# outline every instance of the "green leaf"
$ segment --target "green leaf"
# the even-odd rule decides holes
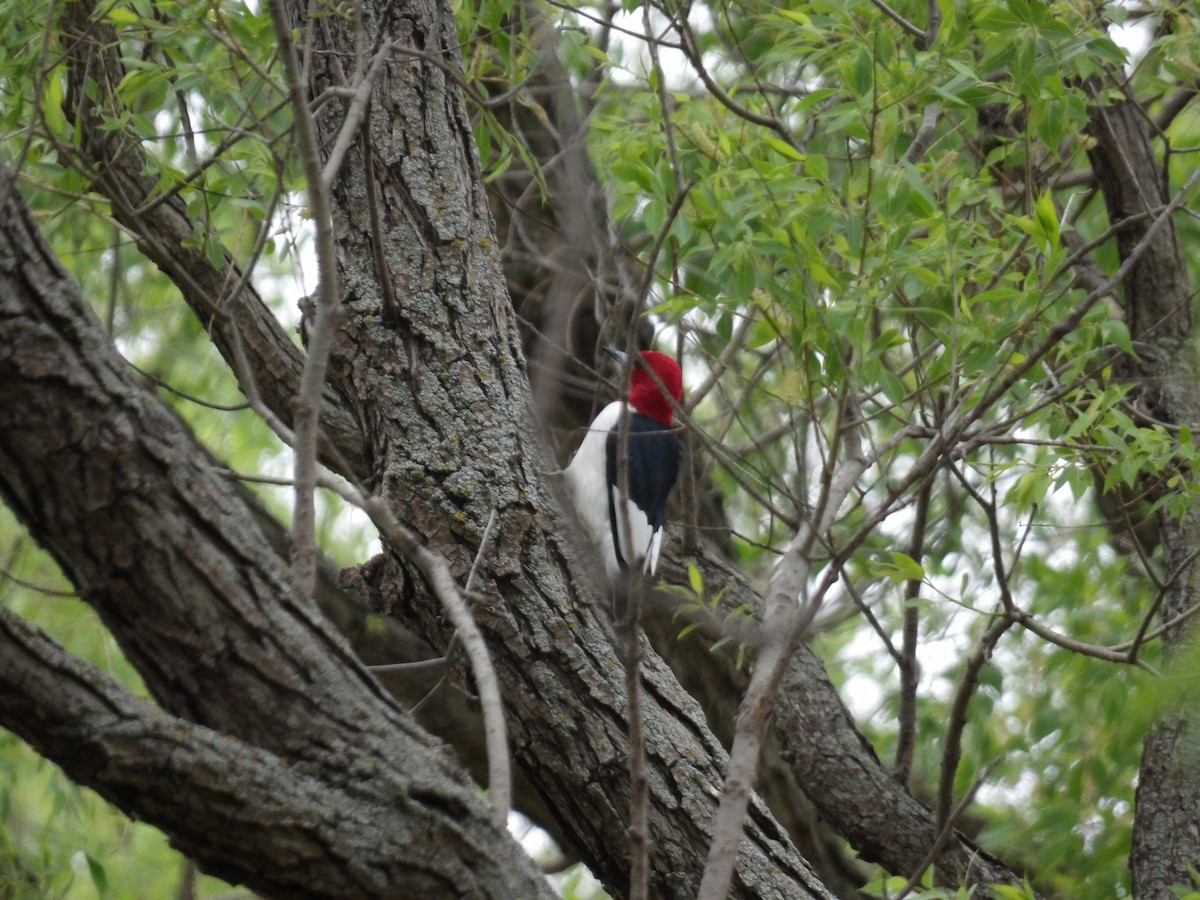
[[[105,18],[112,24],[117,27],[140,25],[142,18],[131,10],[118,6],[112,5],[105,12]]]
[[[896,551],[888,551],[889,562],[885,563],[875,560],[869,562],[868,567],[872,574],[878,577],[885,577],[895,582],[920,581],[924,580],[925,574],[923,567],[915,560],[903,553]]]
[[[767,145],[786,157],[794,161],[801,162],[806,161],[806,156],[795,148],[790,144],[778,138],[772,137],[766,137],[765,141]]]
[[[870,93],[873,85],[873,64],[871,58],[865,50],[856,53],[853,65],[850,71],[850,88],[857,96],[864,97]]]
[[[1105,344],[1114,346],[1131,356],[1136,356],[1131,340],[1128,328],[1125,322],[1117,319],[1106,319],[1101,324],[1101,335]]]
[[[1035,217],[1039,230],[1044,236],[1050,247],[1058,247],[1060,238],[1059,229],[1059,221],[1052,194],[1047,190],[1038,199],[1035,204]]]
[[[66,119],[62,107],[64,95],[63,87],[66,76],[66,69],[62,65],[52,70],[45,80],[40,101],[40,107],[42,115],[48,129],[55,135],[65,135],[68,129]]]

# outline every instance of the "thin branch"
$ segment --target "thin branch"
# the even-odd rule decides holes
[[[923,158],[934,138],[940,115],[940,108],[938,103],[934,102],[926,106],[923,113],[922,122],[901,161],[907,163],[915,163]],[[932,4],[936,6],[936,2]]]
[[[927,0],[927,22],[924,34],[917,42],[918,49],[927,50],[931,48],[938,35],[942,21],[942,15],[939,0]]]
[[[328,479],[321,479],[321,486],[332,490],[345,500],[366,512],[389,546],[416,565],[445,609],[466,652],[478,692],[484,725],[489,775],[488,787],[494,822],[498,828],[505,828],[512,797],[511,770],[503,708],[498,678],[481,631],[471,615],[467,592],[459,588],[445,558],[423,545],[414,533],[402,524],[382,497],[366,494],[357,488]],[[486,542],[481,538],[480,551],[481,555]]]
[[[795,533],[768,584],[765,601],[764,638],[739,713],[724,786],[713,827],[713,837],[697,900],[725,900],[729,891],[763,738],[773,710],[778,688],[800,638],[819,608],[824,589],[838,576],[835,570],[806,604],[802,602],[812,563],[812,551],[820,536],[826,533],[868,465],[857,425],[851,424],[839,435],[844,451],[844,461],[830,480],[814,520],[806,520]],[[838,422],[857,422],[862,416],[856,409],[843,409]],[[843,407],[852,407],[854,391],[845,385]]]
[[[1156,638],[1166,631],[1190,617],[1200,606],[1196,604],[1169,622],[1162,624],[1152,632],[1148,632],[1149,624],[1165,599],[1168,588],[1192,563],[1200,552],[1200,548],[1192,550],[1182,562],[1166,577],[1157,582],[1157,590],[1155,598],[1145,615],[1133,640],[1116,645],[1108,649],[1119,651],[1127,649],[1130,662],[1136,660],[1139,648],[1146,642]]]
[[[858,609],[884,645],[889,655],[898,665],[902,665],[901,653],[896,647],[887,631],[871,609],[859,590],[853,583],[844,567],[839,567],[839,573],[847,592]]]
[[[907,580],[903,598],[903,625],[901,655],[899,660],[900,686],[897,745],[893,770],[895,777],[902,783],[907,783],[911,773],[916,744],[917,696],[919,672],[917,657],[920,618],[917,603],[922,580],[916,578]],[[913,529],[908,556],[919,563],[924,553],[925,536],[927,528],[933,481],[931,476],[920,487],[914,512]]]
[[[472,590],[481,563],[485,556],[491,540],[498,517],[498,510],[494,507],[489,516],[488,522],[480,539],[479,546],[464,584],[464,590],[469,594]]]
[[[1020,624],[1039,637],[1064,649],[1108,662],[1130,664],[1154,673],[1155,669],[1140,659],[1130,657],[1128,653],[1114,651],[1103,646],[1077,640],[1061,633],[1047,626],[1031,614],[1015,605],[1005,613],[1012,622]]]
[[[747,315],[740,318],[737,326],[704,380],[697,386],[689,391],[683,407],[689,412],[693,411],[716,384],[719,379],[729,368],[734,360],[740,356],[755,320],[752,316]]]
[[[940,769],[936,809],[936,820],[939,832],[953,827],[953,801],[954,785],[962,750],[962,736],[967,722],[967,707],[977,688],[981,671],[988,662],[997,643],[1014,622],[1011,617],[1000,612],[981,638],[975,652],[968,661],[952,701]]]
[[[68,591],[49,588],[21,578],[13,574],[6,568],[0,568],[0,579],[10,582],[26,590],[38,593],[46,596],[70,599],[80,599],[80,594],[76,591]]]
[[[688,195],[697,182],[694,178],[685,184],[677,194],[668,210],[662,227],[657,235],[645,262],[645,269],[642,280],[638,287],[636,310],[648,295],[652,285],[658,256],[666,240],[670,230],[681,210],[682,206]]]
[[[610,15],[606,18],[591,12],[583,7],[576,4],[563,2],[563,0],[547,0],[548,5],[601,26],[606,31],[612,31],[635,40],[646,40],[645,33],[625,28],[614,23]],[[682,51],[683,47],[678,44],[661,39],[656,39],[656,43],[661,47]]]
[[[380,48],[374,56],[366,73],[353,89],[353,94],[347,107],[343,121],[321,174],[323,189],[327,191],[331,189],[334,180],[343,163],[345,155],[358,135],[358,129],[363,122],[369,106],[371,92],[379,72],[391,53],[393,45],[389,43]]]
[[[439,656],[433,658],[406,662],[368,665],[365,667],[371,671],[377,673],[415,672],[433,668],[444,668],[448,663],[446,656]]]
[[[1197,603],[1170,620],[1130,641],[1115,645],[1109,649],[1119,650],[1128,649],[1128,658],[1130,662],[1136,662],[1138,649],[1147,643],[1160,637],[1166,632],[1178,626],[1200,612],[1200,603]],[[1154,611],[1161,605],[1161,599],[1156,597]]]
[[[895,900],[902,900],[918,886],[926,870],[933,864],[955,832],[957,823],[961,818],[979,790],[1002,760],[997,758],[986,765],[978,774],[970,787],[956,805],[940,830],[933,844],[913,873],[897,895]]]
[[[893,20],[908,35],[916,39],[921,49],[928,49],[924,43],[926,36],[925,30],[910,22],[883,0],[871,0],[874,5],[889,18]]]
[[[311,596],[316,582],[315,510],[314,497],[317,475],[317,450],[319,439],[321,402],[329,356],[342,315],[331,197],[321,166],[319,140],[309,106],[304,74],[293,39],[284,0],[268,0],[279,53],[282,59],[295,122],[293,132],[307,182],[309,203],[316,231],[315,244],[318,269],[314,321],[310,332],[308,350],[297,393],[293,400],[295,441],[293,445],[295,473],[292,558],[291,575],[297,591],[303,596]]]
[[[1192,101],[1200,90],[1200,78],[1181,87],[1162,101],[1161,106],[1153,121],[1153,125],[1160,135]]]
[[[786,125],[774,116],[762,115],[738,103],[714,80],[703,63],[702,56],[694,35],[685,18],[677,18],[676,24],[682,40],[680,48],[704,84],[710,95],[737,116],[753,124],[768,128],[780,136],[787,144],[798,152],[802,152],[802,148]]]
[[[130,367],[143,377],[169,393],[195,404],[211,410],[222,412],[235,412],[248,409],[252,406],[248,401],[236,404],[217,404],[181,390],[173,386],[167,381],[152,373],[129,362]]]

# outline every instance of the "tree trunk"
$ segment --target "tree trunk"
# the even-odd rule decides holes
[[[371,95],[370,147],[360,142],[334,180],[335,226],[347,317],[330,365],[331,379],[364,424],[371,464],[391,506],[464,578],[478,555],[481,590],[493,600],[475,610],[501,679],[514,758],[557,816],[563,832],[610,891],[623,893],[628,871],[628,797],[623,676],[611,629],[594,613],[600,598],[587,567],[576,567],[564,524],[540,477],[553,467],[536,440],[517,329],[506,292],[468,116],[453,78],[460,70],[457,33],[450,10],[416,3],[390,18],[387,5],[361,5],[369,45],[383,28],[396,46]],[[701,875],[725,757],[697,706],[652,652],[645,661],[646,725],[652,792],[651,827],[656,843],[651,865],[651,892],[656,897],[693,896]],[[746,834],[735,896],[828,896],[766,809],[758,803]],[[402,560],[392,557],[374,571],[377,597],[440,650],[451,638],[439,610]],[[346,23],[326,17],[315,30],[311,94],[342,86],[354,66],[352,32]],[[330,102],[318,118],[322,146],[329,147],[342,121],[342,109]],[[384,321],[384,295],[391,293],[397,304],[395,325]],[[481,549],[481,536],[494,511],[496,541]],[[300,28],[308,7],[297,4],[292,25]]]
[[[1116,238],[1122,263],[1131,265],[1124,282],[1126,318],[1137,357],[1126,362],[1137,388],[1133,396],[1135,408],[1164,423],[1195,428],[1200,421],[1200,393],[1191,292],[1171,213],[1165,171],[1154,155],[1147,116],[1134,103],[1122,102],[1111,106],[1095,105],[1091,129],[1095,142],[1090,154],[1114,226],[1120,225]],[[1148,900],[1171,897],[1170,885],[1193,885],[1190,871],[1200,860],[1200,767],[1195,724],[1186,708],[1169,711],[1147,736],[1138,785],[1131,866],[1134,896]],[[1200,508],[1194,500],[1182,516],[1165,506],[1157,513],[1168,582],[1161,611],[1166,623],[1200,603],[1200,569],[1196,552],[1200,545]],[[1163,635],[1165,654],[1171,661],[1196,631],[1178,624]],[[1152,500],[1161,498],[1170,488],[1164,483],[1153,486]]]

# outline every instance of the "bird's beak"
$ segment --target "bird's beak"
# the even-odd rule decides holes
[[[625,352],[610,345],[604,347],[603,352],[610,358],[614,360],[619,364],[623,366],[627,360],[628,356]]]

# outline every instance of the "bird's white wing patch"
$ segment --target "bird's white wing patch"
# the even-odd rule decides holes
[[[606,475],[606,447],[609,433],[618,425],[624,402],[619,400],[611,403],[600,412],[592,423],[575,455],[564,471],[575,502],[576,511],[589,539],[600,554],[607,574],[614,579],[620,570],[612,547],[608,487]]]
[[[646,574],[653,574],[657,561],[661,540],[661,532],[652,527],[645,513],[632,502],[625,502],[626,514],[622,516],[620,494],[618,484],[611,487],[613,502],[612,507],[616,511],[618,519],[616,530],[618,537],[620,554],[630,569],[640,561]],[[628,534],[626,530],[626,519],[628,524]]]
[[[662,529],[655,529],[652,534],[646,556],[645,573],[652,576],[656,570],[661,549],[662,537],[663,536]]]

